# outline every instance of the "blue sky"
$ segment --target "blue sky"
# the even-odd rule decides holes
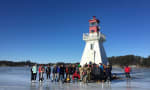
[[[58,62],[62,61],[69,62],[79,62],[82,55],[84,49],[85,43],[82,39],[82,34],[89,32],[89,25],[88,20],[92,18],[92,16],[96,16],[101,22],[100,24],[101,28],[101,32],[105,34],[107,40],[104,44],[105,49],[108,56],[116,56],[132,54],[144,57],[150,56],[150,9],[149,0],[1,0],[0,3],[0,60],[6,60],[21,61],[30,60],[36,62],[44,63],[51,62]]]

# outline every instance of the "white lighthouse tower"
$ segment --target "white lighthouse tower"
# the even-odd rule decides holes
[[[105,42],[105,36],[100,32],[100,28],[99,25],[100,21],[98,19],[97,20],[95,16],[93,16],[93,19],[89,20],[89,33],[84,33],[83,35],[83,39],[86,43],[83,54],[81,60],[80,65],[82,66],[86,64],[89,64],[90,62],[93,63],[98,64],[100,63],[107,64],[108,62],[105,51],[103,45],[104,40]]]

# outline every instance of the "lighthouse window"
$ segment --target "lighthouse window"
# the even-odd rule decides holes
[[[93,50],[94,45],[92,44],[91,43],[90,49]]]
[[[91,33],[95,32],[93,31],[95,30],[91,30]]]
[[[98,24],[96,22],[92,22],[91,24],[90,22],[90,26],[96,26]]]

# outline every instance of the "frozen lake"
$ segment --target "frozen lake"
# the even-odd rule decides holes
[[[123,77],[123,80],[115,80],[110,83],[112,84],[104,83],[90,83],[86,84],[80,83],[65,83],[63,84],[58,82],[58,83],[47,81],[46,80],[42,83],[39,83],[37,80],[37,83],[31,83],[30,80],[30,68],[28,67],[0,67],[0,90],[150,90],[150,69],[143,68],[141,69],[137,69],[135,68],[132,70],[133,72],[131,76],[133,79],[129,81],[126,80],[124,76],[125,75],[120,75],[120,77]],[[113,73],[123,73],[123,69],[119,68],[113,68]]]

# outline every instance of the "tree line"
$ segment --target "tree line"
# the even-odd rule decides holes
[[[3,60],[1,61],[0,62],[0,66],[31,66],[35,64],[37,63],[32,62],[28,60],[29,61],[23,61],[17,62],[11,61]]]
[[[143,67],[150,67],[150,56],[147,57],[147,58],[139,56],[131,55],[127,55],[125,56],[113,56],[108,58],[109,63],[113,65],[125,66],[126,65],[133,65]]]
[[[116,56],[108,57],[108,60],[111,65],[115,65],[123,67],[123,66],[128,65],[133,65],[143,67],[150,67],[150,56],[146,58],[144,57],[132,55],[127,55],[123,56]],[[30,60],[18,62],[9,61],[5,60],[1,60],[0,62],[0,66],[31,66],[35,64],[38,64],[39,66],[39,63],[31,62]],[[70,63],[59,62],[55,63],[47,63],[50,65],[54,65],[55,64],[59,65],[64,64],[77,64],[75,63]],[[78,61],[77,63],[79,63]]]

